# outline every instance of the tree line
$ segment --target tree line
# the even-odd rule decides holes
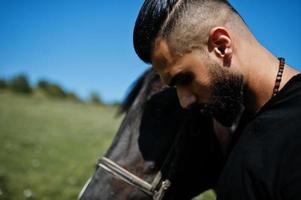
[[[41,94],[44,96],[51,98],[56,98],[70,100],[78,102],[89,102],[94,104],[103,105],[104,105],[104,103],[101,98],[99,94],[96,92],[91,92],[90,97],[89,99],[85,101],[80,98],[77,94],[71,91],[68,91],[64,89],[59,84],[53,83],[47,80],[43,79],[39,80],[36,85],[31,85],[28,78],[25,74],[20,74],[8,79],[4,79],[0,78],[0,90],[7,90],[16,93],[28,95]]]

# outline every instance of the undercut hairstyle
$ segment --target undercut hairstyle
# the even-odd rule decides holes
[[[140,58],[147,63],[151,63],[152,50],[156,39],[159,38],[165,39],[172,50],[182,54],[195,48],[202,49],[202,44],[206,44],[208,41],[208,36],[210,29],[216,26],[227,26],[233,29],[234,28],[241,33],[246,32],[240,25],[245,23],[238,13],[227,0],[145,0],[136,21],[133,39],[135,51]]]

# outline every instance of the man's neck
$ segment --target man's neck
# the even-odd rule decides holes
[[[247,56],[252,59],[248,59],[248,66],[246,66],[247,72],[246,78],[246,82],[245,105],[247,110],[252,113],[256,113],[261,109],[263,105],[269,101],[272,96],[273,91],[275,84],[275,82],[279,67],[279,60],[274,56],[267,50],[260,45],[258,45],[258,48],[254,48],[253,51],[249,51]],[[279,90],[281,90],[286,83],[295,75],[299,73],[299,72],[285,64],[284,70],[280,84]]]

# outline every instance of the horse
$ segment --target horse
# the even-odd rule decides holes
[[[93,176],[89,179],[79,195],[79,200],[148,200],[153,199],[188,200],[204,191],[215,187],[224,162],[222,152],[214,133],[212,119],[208,116],[192,110],[187,111],[182,109],[178,100],[175,88],[167,87],[162,84],[158,75],[152,70],[148,70],[137,80],[120,108],[120,113],[126,113],[124,118],[111,145],[103,157],[98,163]]]

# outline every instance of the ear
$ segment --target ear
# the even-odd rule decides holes
[[[232,41],[230,37],[229,31],[224,27],[215,27],[211,29],[209,35],[209,41],[211,46],[217,57],[221,58],[225,61],[223,62],[229,62],[227,61],[231,60],[233,52]]]

